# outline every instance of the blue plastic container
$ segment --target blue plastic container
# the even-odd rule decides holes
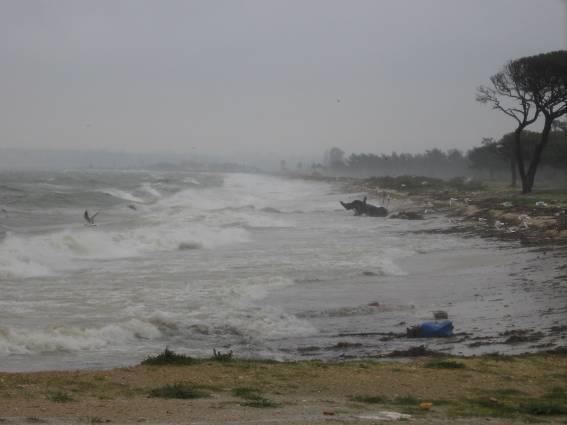
[[[419,337],[449,337],[453,335],[453,326],[452,321],[448,320],[439,320],[441,321],[427,322],[423,322],[420,326]]]

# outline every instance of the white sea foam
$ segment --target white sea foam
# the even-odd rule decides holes
[[[158,199],[162,198],[162,194],[149,183],[145,182],[140,186],[140,190],[149,194],[155,198]]]
[[[85,260],[104,260],[134,257],[157,251],[178,250],[180,246],[201,246],[205,248],[214,248],[228,244],[245,242],[249,240],[248,232],[242,228],[215,228],[202,223],[188,224],[179,227],[166,223],[160,225],[119,231],[105,231],[103,226],[74,228],[59,232],[38,235],[20,236],[9,234],[0,242],[0,275],[24,278],[41,276],[64,270],[82,267]]]
[[[77,223],[94,186],[90,178],[80,174],[69,181],[71,197],[50,199],[49,188],[40,188],[46,205],[10,203],[4,226],[8,231],[0,241],[0,322],[0,363],[5,370],[77,367],[132,364],[145,354],[161,351],[165,345],[190,354],[210,355],[212,347],[235,350],[237,355],[297,358],[296,349],[303,344],[325,347],[342,340],[336,334],[400,331],[399,323],[423,318],[433,310],[449,306],[462,317],[454,319],[465,332],[481,332],[477,294],[492,291],[495,297],[523,297],[519,290],[503,296],[511,271],[524,270],[524,254],[486,251],[486,244],[447,235],[415,234],[411,230],[436,225],[434,218],[419,223],[366,217],[354,217],[337,203],[344,195],[333,193],[330,184],[242,174],[199,176],[201,185],[185,180],[188,174],[156,173],[152,175],[96,175],[97,187],[108,187],[128,203],[135,197],[145,201],[143,208],[128,209],[111,201],[102,206],[88,204],[89,209],[105,208],[94,228]],[[529,307],[535,312],[564,306],[565,297],[550,289],[551,296],[530,297]],[[495,308],[483,308],[483,320],[500,323],[502,302]],[[511,300],[509,325],[515,319],[528,323],[513,311],[522,303]],[[549,325],[559,316],[528,313]],[[365,344],[383,344],[375,338],[353,338],[347,339]],[[477,245],[482,254],[472,260],[469,247]],[[91,202],[105,201],[98,193]],[[490,274],[489,281],[477,277]]]
[[[105,189],[102,189],[98,191],[112,196],[116,198],[118,198],[132,202],[142,203],[145,201],[141,198],[137,197],[130,193],[123,190],[121,190],[114,188],[109,188]]]
[[[53,327],[43,330],[19,328],[0,328],[0,353],[9,354],[32,354],[68,351],[95,350],[110,346],[122,346],[137,339],[154,339],[160,337],[161,333],[155,325],[136,319],[131,319],[122,323],[110,324],[99,328],[63,327]]]

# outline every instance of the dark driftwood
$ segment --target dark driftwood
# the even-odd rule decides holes
[[[383,207],[379,207],[366,203],[367,197],[364,197],[362,201],[358,200],[348,203],[340,202],[343,207],[347,210],[354,210],[355,215],[364,215],[376,217],[386,217],[388,214],[388,210]]]

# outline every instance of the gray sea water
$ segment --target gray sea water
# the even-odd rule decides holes
[[[567,284],[559,274],[560,258],[507,243],[419,231],[449,227],[446,216],[431,214],[424,222],[353,216],[341,207],[338,200],[353,200],[357,195],[345,195],[332,184],[264,175],[126,171],[71,171],[58,173],[4,173],[0,175],[0,371],[93,368],[131,365],[166,348],[195,356],[211,356],[212,350],[231,351],[238,357],[282,359],[331,359],[372,356],[423,344],[435,350],[468,355],[490,352],[515,353],[552,348],[566,342]],[[405,328],[430,319],[434,310],[446,310],[455,327],[456,337],[445,339],[404,339]],[[85,209],[98,213],[95,226],[86,226],[82,216]],[[522,337],[510,342],[511,331],[519,331]]]

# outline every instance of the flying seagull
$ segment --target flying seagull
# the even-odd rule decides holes
[[[83,215],[88,224],[93,225],[95,225],[94,219],[95,219],[99,212],[97,212],[91,216],[89,216],[88,210],[85,210],[84,215]]]

